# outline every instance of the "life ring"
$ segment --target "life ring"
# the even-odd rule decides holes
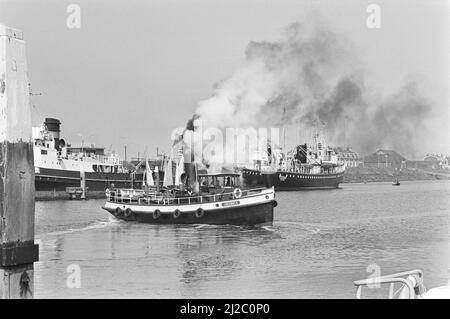
[[[105,194],[108,199],[110,196],[110,191],[108,187],[105,191]]]
[[[242,192],[240,188],[236,188],[235,190],[234,188],[233,194],[234,198],[241,198],[242,194]]]
[[[133,211],[129,208],[127,208],[124,213],[124,216],[127,217],[131,216],[132,212]]]
[[[178,209],[176,209],[173,214],[173,217],[176,219],[180,217],[181,215],[181,211]]]
[[[153,214],[153,219],[158,219],[160,217],[161,213],[159,209],[157,209],[153,212],[152,216]]]
[[[204,210],[202,208],[198,208],[195,213],[195,215],[197,218],[201,218],[204,214]]]
[[[120,215],[122,211],[121,211],[120,207],[117,207],[114,212],[115,217],[116,216],[119,216]]]

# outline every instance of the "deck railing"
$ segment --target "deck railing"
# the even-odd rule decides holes
[[[413,271],[408,271],[394,274],[361,280],[355,281],[354,284],[357,287],[356,298],[359,299],[361,298],[362,290],[363,287],[372,287],[376,285],[386,284],[390,284],[389,289],[389,299],[393,299],[406,288],[408,292],[408,299],[414,299],[416,295],[415,288],[421,286],[423,281],[423,272],[420,270],[411,270]],[[399,282],[402,286],[394,293],[394,285]],[[426,289],[422,285],[422,290]],[[413,277],[412,281],[410,276]]]
[[[128,189],[116,189],[110,190],[109,194],[106,199],[110,202],[119,203],[131,203],[141,205],[174,205],[189,204],[206,203],[217,202],[236,199],[237,200],[242,198],[246,198],[261,194],[262,190],[268,190],[265,188],[256,188],[254,189],[245,189],[241,190],[241,197],[236,198],[233,191],[213,194],[209,195],[198,195],[178,197],[169,197],[161,193],[154,192],[152,193],[145,192],[144,190]]]

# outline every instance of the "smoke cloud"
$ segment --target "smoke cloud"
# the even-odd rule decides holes
[[[327,136],[329,144],[336,146],[347,144],[363,155],[370,153],[379,148],[393,149],[408,157],[413,157],[421,147],[424,120],[430,113],[433,104],[421,94],[418,82],[408,81],[394,93],[388,96],[383,96],[377,91],[366,86],[364,68],[355,53],[355,49],[344,37],[340,36],[318,21],[309,21],[304,24],[296,23],[287,27],[281,39],[277,41],[250,42],[246,49],[246,64],[227,79],[215,85],[214,91],[211,97],[199,103],[196,113],[202,120],[204,126],[223,128],[228,127],[266,127],[298,125],[305,131],[310,130],[319,123]]]

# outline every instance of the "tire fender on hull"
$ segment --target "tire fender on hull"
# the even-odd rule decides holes
[[[156,209],[152,214],[153,219],[155,219],[155,220],[159,218],[161,214],[160,210],[158,209]]]
[[[133,211],[129,208],[127,208],[124,213],[125,218],[126,217],[130,217],[132,215]]]
[[[204,210],[202,208],[198,208],[196,212],[195,211],[195,216],[198,218],[200,218],[204,216]]]

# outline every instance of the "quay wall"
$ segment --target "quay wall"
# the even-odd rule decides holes
[[[450,179],[450,172],[434,171],[427,171],[420,169],[409,169],[403,168],[396,172],[394,168],[380,168],[358,167],[351,167],[346,169],[344,176],[344,183],[385,182],[391,182],[395,179],[396,175],[400,181],[430,180],[435,180]]]
[[[347,168],[345,173],[343,183],[349,183],[392,182],[395,178],[396,171],[391,168],[378,168],[356,167],[350,167],[352,168]],[[419,169],[403,169],[397,173],[399,181],[431,180],[450,180],[450,172],[434,171],[427,171]],[[46,191],[35,191],[35,200],[38,201],[63,200],[70,200],[69,195],[64,191],[55,191],[50,190]],[[87,191],[86,196],[87,199],[105,199],[105,191]]]
[[[70,200],[70,198],[69,194],[64,191],[54,191],[50,190],[48,191],[36,191],[35,194],[35,200],[38,201],[64,200]],[[105,193],[104,191],[87,191],[86,194],[86,199],[99,199],[106,198]]]

